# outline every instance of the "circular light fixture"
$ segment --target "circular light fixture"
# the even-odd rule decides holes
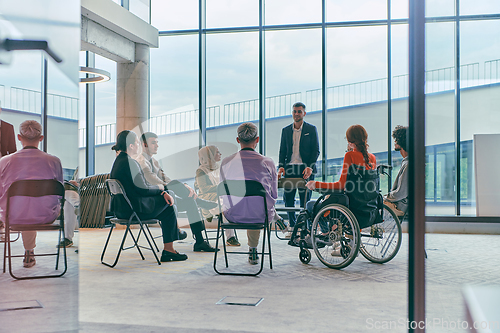
[[[96,83],[105,82],[110,80],[110,73],[106,71],[99,69],[88,67],[80,67],[80,72],[83,73],[95,75],[92,77],[80,78],[80,83],[85,83],[87,84],[92,83]]]

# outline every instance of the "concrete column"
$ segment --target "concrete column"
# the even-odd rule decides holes
[[[135,61],[126,63],[117,63],[117,101],[116,128],[117,134],[123,130],[134,130],[139,134],[142,130],[147,131],[148,108],[148,95],[149,91],[148,86],[149,82],[148,78],[150,55],[150,51],[147,45],[135,43]]]

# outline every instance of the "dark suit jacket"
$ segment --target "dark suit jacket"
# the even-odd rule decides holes
[[[166,208],[167,204],[164,199],[158,186],[149,184],[146,180],[143,172],[138,162],[124,152],[120,152],[113,164],[110,174],[110,178],[119,180],[123,187],[127,196],[135,210],[141,218],[154,218]],[[126,218],[130,217],[131,213],[129,206],[122,196],[113,198],[112,207],[118,218]]]
[[[303,163],[312,169],[314,174],[317,172],[315,164],[320,153],[319,148],[318,134],[315,126],[305,122],[303,124],[299,148],[300,155]],[[282,129],[281,141],[279,153],[279,167],[285,167],[290,162],[292,154],[293,144],[293,123]]]
[[[13,125],[7,122],[3,121],[1,121],[0,128],[1,134],[0,132],[1,142],[0,144],[1,148],[1,156],[4,156],[16,152],[17,148],[16,149],[15,135]]]

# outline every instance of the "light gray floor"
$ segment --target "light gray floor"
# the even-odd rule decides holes
[[[177,242],[176,249],[189,255],[188,261],[157,265],[151,253],[146,253],[146,260],[142,261],[135,250],[125,252],[114,270],[100,264],[100,255],[108,230],[80,230],[79,254],[74,253],[75,246],[69,252],[73,258],[79,257],[79,302],[77,308],[75,283],[77,279],[76,264],[72,263],[73,270],[63,278],[31,282],[13,281],[6,273],[0,276],[1,299],[39,299],[47,306],[43,309],[21,310],[0,313],[0,332],[54,332],[75,330],[75,309],[79,310],[80,332],[324,332],[406,332],[407,302],[407,238],[405,233],[402,247],[397,257],[389,263],[382,265],[372,264],[360,256],[348,267],[340,271],[327,268],[314,257],[308,266],[298,260],[298,250],[272,237],[274,270],[270,270],[267,264],[259,278],[218,276],[212,268],[213,254],[192,252],[192,239],[190,234],[185,242]],[[500,254],[500,235],[460,235],[428,234],[426,247],[428,255],[426,262],[428,332],[469,332],[461,328],[453,329],[453,323],[461,323],[465,320],[461,289],[465,284],[500,285],[500,267],[496,263]],[[214,304],[225,296],[265,298],[257,307]],[[239,264],[246,269],[250,267],[242,255]],[[244,232],[239,239],[244,244],[246,239]],[[60,304],[51,304],[60,299]]]

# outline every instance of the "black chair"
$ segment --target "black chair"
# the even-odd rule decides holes
[[[122,186],[118,180],[112,179],[107,179],[105,182],[111,197],[122,196],[129,206],[132,213],[128,219],[111,218],[111,227],[101,255],[101,263],[111,268],[115,267],[123,250],[127,250],[136,247],[143,261],[145,259],[142,253],[141,248],[152,250],[158,265],[162,265],[157,255],[158,248],[149,229],[148,225],[160,223],[160,221],[156,219],[141,220],[135,211]],[[114,262],[115,263],[111,264],[104,262],[104,256],[114,228],[117,225],[122,225],[126,226],[126,229],[122,239],[121,244]],[[149,245],[148,247],[144,246],[138,244],[141,234],[143,234]],[[139,232],[136,238],[130,229],[131,225],[139,225]],[[133,245],[126,247],[123,246],[129,233],[133,241]]]
[[[255,273],[233,272],[220,272],[217,268],[217,258],[218,250],[214,255],[214,269],[218,274],[223,275],[252,276],[256,276],[262,272],[264,264],[265,255],[269,256],[270,269],[272,269],[272,262],[270,238],[270,229],[267,209],[266,192],[261,183],[251,180],[226,180],[218,185],[217,189],[219,209],[221,213],[219,214],[216,244],[216,248],[218,248],[219,238],[222,237],[224,255],[226,268],[228,268],[228,263],[227,254],[244,254],[248,256],[251,253],[247,251],[227,251],[225,235],[223,231],[227,229],[242,230],[263,230],[262,245],[262,251],[258,253],[261,257],[260,269]],[[231,209],[238,209],[237,204],[233,205],[232,197],[251,197],[253,196],[262,197],[263,201],[263,208],[265,213],[265,217],[263,221],[257,221],[254,223],[238,223],[238,221],[233,221],[223,222],[223,207],[221,204],[221,197],[226,197],[222,199],[226,203],[225,207]],[[266,241],[268,245],[268,252],[265,251],[266,247]]]
[[[20,180],[12,183],[7,192],[7,202],[5,218],[6,237],[4,248],[3,272],[5,273],[6,267],[6,260],[8,260],[9,272],[12,277],[19,280],[47,278],[61,277],[67,272],[67,263],[66,248],[63,246],[64,269],[61,273],[55,274],[32,276],[28,276],[20,277],[15,275],[12,270],[12,258],[19,257],[24,257],[24,255],[12,255],[10,235],[10,232],[37,231],[59,231],[58,235],[57,244],[64,238],[64,196],[65,192],[63,184],[54,179],[47,179],[43,180]],[[10,202],[12,197],[20,196],[31,197],[39,197],[55,195],[60,197],[60,214],[58,218],[61,223],[43,224],[14,224],[10,222]],[[33,257],[48,256],[56,256],[56,261],[55,270],[59,269],[59,259],[61,248],[57,247],[57,252],[53,253],[34,254]]]

